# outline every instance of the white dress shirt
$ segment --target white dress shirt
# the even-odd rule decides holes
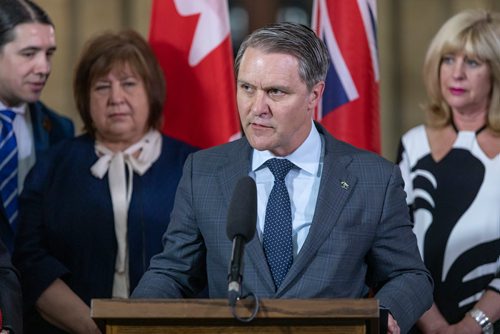
[[[295,258],[307,237],[312,221],[315,210],[318,195],[323,164],[324,148],[323,140],[313,123],[310,133],[302,145],[291,154],[282,158],[286,158],[299,168],[293,168],[287,175],[285,179],[285,183],[290,196],[292,216],[292,225],[293,253]],[[257,232],[261,241],[264,229],[266,208],[268,199],[274,184],[274,177],[270,170],[262,165],[268,160],[275,157],[270,151],[260,151],[253,149],[252,170],[249,175],[256,181],[257,191]]]

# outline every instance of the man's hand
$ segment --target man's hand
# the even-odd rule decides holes
[[[390,313],[389,312],[388,317],[387,334],[400,334],[400,329],[398,325],[396,320],[394,319]]]

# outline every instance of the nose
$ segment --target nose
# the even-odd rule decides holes
[[[123,90],[119,82],[113,82],[111,86],[110,99],[110,103],[114,105],[122,103],[124,101],[124,97]]]
[[[269,107],[267,103],[266,97],[266,93],[263,91],[258,90],[256,93],[253,97],[253,99],[251,107],[251,112],[256,116],[262,116],[263,114],[267,114],[269,111]]]
[[[35,69],[35,73],[43,76],[47,76],[50,74],[51,70],[51,61],[50,57],[45,54],[41,53],[40,53],[36,59]]]
[[[453,78],[458,79],[460,79],[464,77],[464,73],[465,73],[464,69],[464,65],[465,65],[463,60],[459,60],[458,62],[457,60],[453,66],[453,70],[452,72]]]

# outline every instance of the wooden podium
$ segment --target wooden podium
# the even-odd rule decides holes
[[[204,334],[213,333],[261,333],[265,334],[278,333],[331,333],[344,334],[379,333],[379,314],[378,301],[373,299],[264,299],[259,301],[260,307],[256,317],[251,322],[245,323],[233,318],[227,299],[150,299],[146,300],[100,299],[93,299],[91,306],[91,317],[105,329],[107,334],[132,333],[150,334],[171,333],[181,334],[200,333]],[[250,305],[245,305],[248,301],[239,301],[235,312],[241,317],[247,317],[251,315]]]

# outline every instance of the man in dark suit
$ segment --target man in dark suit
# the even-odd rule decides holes
[[[18,277],[17,272],[11,264],[10,255],[8,251],[0,239],[0,307],[1,321],[0,330],[8,331],[8,333],[22,333],[22,302],[21,289]]]
[[[226,236],[226,217],[233,190],[239,179],[249,175],[257,182],[257,209],[256,236],[247,244],[243,262],[243,294],[250,292],[265,298],[361,298],[366,296],[371,288],[383,308],[388,309],[388,333],[406,332],[432,304],[432,280],[420,258],[408,213],[402,179],[398,167],[376,155],[353,147],[337,140],[312,119],[314,110],[323,93],[328,65],[328,54],[324,45],[308,27],[282,22],[255,31],[242,44],[235,60],[238,108],[245,138],[193,154],[187,159],[177,193],[170,224],[164,236],[164,251],[153,258],[148,269],[132,296],[138,298],[180,298],[194,296],[207,283],[211,299],[227,297],[227,271],[232,245]],[[286,164],[292,169],[284,177],[274,170]],[[276,218],[271,216],[273,210],[281,210]],[[281,197],[273,194],[279,186]],[[273,228],[282,232],[273,234]]]
[[[49,109],[38,100],[51,71],[51,59],[56,47],[53,23],[43,9],[30,1],[8,0],[0,0],[0,130],[0,160],[6,164],[16,160],[15,169],[6,169],[4,165],[0,165],[0,204],[0,237],[8,248],[12,250],[17,217],[17,197],[15,193],[20,193],[25,176],[34,164],[37,157],[52,144],[74,135],[73,123],[68,119],[58,115]],[[15,138],[15,152],[3,150],[10,131],[13,131]],[[17,180],[17,184],[8,185],[9,182]]]

